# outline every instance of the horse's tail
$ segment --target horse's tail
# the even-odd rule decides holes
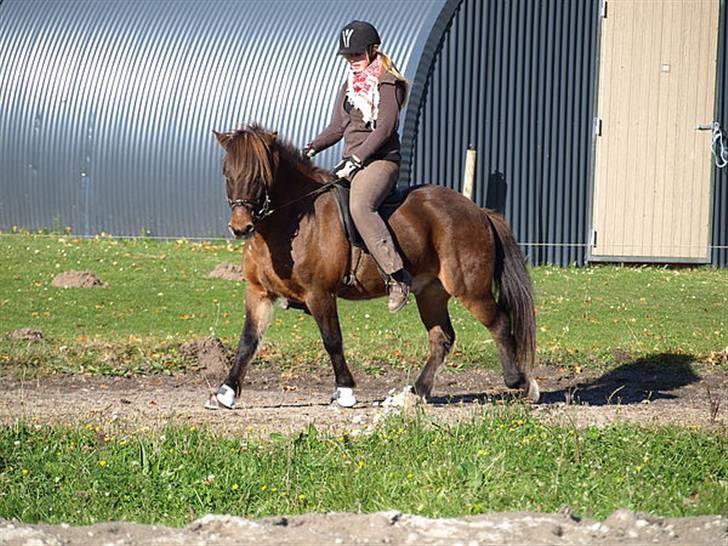
[[[515,343],[515,361],[517,369],[526,375],[534,366],[536,353],[535,334],[535,311],[532,284],[526,265],[526,261],[504,217],[491,210],[483,209],[484,213],[493,229],[496,248],[494,283],[498,306],[509,315],[512,333]]]

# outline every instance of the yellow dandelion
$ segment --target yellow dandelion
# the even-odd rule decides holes
[[[22,475],[24,476],[28,475],[30,471],[27,469],[22,469],[21,472]]]
[[[108,462],[104,459],[102,459],[98,461],[99,466],[103,467],[107,466]]]
[[[233,491],[237,491],[239,489],[239,485],[238,484],[234,484],[231,486],[231,490]]]

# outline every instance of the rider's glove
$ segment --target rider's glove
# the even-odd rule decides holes
[[[348,158],[344,158],[333,170],[334,175],[339,178],[344,178],[351,179],[362,167],[361,162],[354,156]]]
[[[313,146],[310,143],[305,145],[301,152],[303,156],[309,159],[312,159],[317,152]]]

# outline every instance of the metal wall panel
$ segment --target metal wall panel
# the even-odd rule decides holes
[[[728,266],[728,167],[720,169],[714,166],[713,181],[713,198],[711,243],[710,247],[711,263],[718,266]],[[721,11],[718,62],[718,67],[716,113],[715,121],[719,122],[724,134],[728,140],[728,7],[725,0],[721,0]]]
[[[557,264],[584,263],[589,225],[589,188],[591,172],[599,2],[575,0],[502,0],[496,1],[464,0],[455,14],[431,70],[414,140],[411,182],[435,183],[461,190],[465,153],[471,143],[478,151],[474,199],[478,204],[503,211],[532,264]]]
[[[226,211],[219,172],[222,153],[209,133],[254,121],[275,129],[297,146],[309,140],[329,119],[334,94],[344,76],[344,64],[335,57],[336,30],[353,17],[371,20],[381,29],[385,47],[412,83],[410,100],[402,116],[402,183],[432,182],[461,190],[465,150],[470,143],[478,149],[475,201],[505,213],[532,263],[584,264],[588,242],[599,6],[599,0],[450,0],[352,1],[162,0],[108,2],[104,0],[2,0],[0,12],[0,230],[15,224],[30,228],[73,226],[75,233],[204,237],[225,235]],[[728,266],[728,169],[714,171],[711,247],[711,263]],[[716,119],[728,127],[728,83],[725,0],[721,0],[721,29]],[[341,151],[339,145],[316,158],[321,166],[333,165]]]
[[[352,18],[368,19],[378,27],[383,39],[383,50],[389,53],[410,80],[415,78],[420,57],[431,54],[444,9],[452,0],[357,1],[299,0],[256,1],[162,0],[128,1],[88,0],[4,0],[0,9],[0,230],[15,225],[31,228],[72,226],[75,233],[91,235],[104,231],[115,235],[192,236],[225,236],[227,215],[220,172],[222,153],[210,130],[234,129],[244,122],[256,122],[275,130],[296,145],[303,145],[328,123],[334,97],[345,75],[345,64],[336,55],[337,31]],[[322,166],[333,165],[341,152],[338,145],[315,159]]]

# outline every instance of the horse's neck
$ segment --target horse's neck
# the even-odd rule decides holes
[[[292,239],[302,232],[312,228],[319,219],[310,215],[316,197],[316,190],[320,190],[323,184],[288,162],[281,162],[270,190],[271,206],[275,213],[268,217],[258,228],[258,232],[269,245],[287,247]],[[308,222],[302,223],[303,218],[309,218]]]
[[[320,188],[322,184],[306,174],[289,160],[282,161],[277,171],[274,183],[271,188],[271,198],[273,207],[279,207],[284,204],[293,202]]]

